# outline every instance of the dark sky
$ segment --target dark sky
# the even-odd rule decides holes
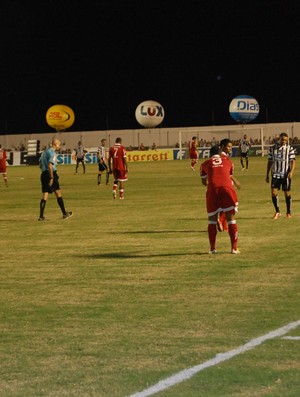
[[[135,109],[140,102],[150,99],[160,102],[166,112],[162,127],[196,126],[234,124],[228,110],[229,103],[236,95],[245,94],[254,96],[260,104],[260,113],[255,123],[300,121],[300,43],[299,36],[300,8],[299,1],[284,1],[254,0],[250,1],[210,0],[184,1],[76,0],[2,0],[0,6],[0,39],[1,51],[0,74],[0,133],[51,132],[45,121],[46,110],[51,106],[60,103],[70,106],[74,110],[76,119],[70,131],[141,128],[135,119]]]

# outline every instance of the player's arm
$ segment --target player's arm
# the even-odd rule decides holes
[[[207,186],[207,175],[201,175],[201,179],[202,185]]]
[[[128,172],[128,163],[126,157],[123,157],[124,161],[125,169],[126,172]]]
[[[105,157],[106,155],[105,150],[103,151],[101,150],[100,162],[103,163],[107,162],[105,161]]]
[[[294,160],[295,159],[291,160],[291,168],[289,173],[288,176],[290,179],[293,177],[294,169],[295,171],[296,161]]]
[[[50,187],[53,183],[53,164],[49,162],[48,165],[48,170],[50,179],[49,183]]]
[[[202,185],[207,186],[207,174],[205,170],[204,169],[204,164],[201,164],[200,169],[200,176],[202,184]]]
[[[268,160],[267,166],[266,181],[268,184],[269,182],[269,175],[272,165],[272,160]]]
[[[241,189],[241,185],[239,181],[232,175],[231,176],[230,175],[231,179],[235,186],[238,190]]]
[[[112,174],[112,157],[110,153],[108,160],[109,169],[109,173]]]

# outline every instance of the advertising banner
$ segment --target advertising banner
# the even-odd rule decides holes
[[[173,149],[156,149],[158,150],[137,151],[127,151],[127,161],[130,162],[138,162],[157,161],[174,160]]]
[[[188,149],[181,149],[181,157],[180,154],[180,149],[159,149],[155,150],[140,151],[136,150],[131,151],[127,150],[127,162],[138,162],[161,161],[173,160],[188,159]],[[27,152],[21,152],[13,151],[7,153],[7,164],[11,166],[14,165],[34,165],[38,162],[29,162],[27,158]],[[269,148],[269,145],[264,146],[263,151],[261,146],[257,145],[258,146],[252,146],[249,151],[249,157],[255,157],[267,156]],[[74,155],[70,154],[57,154],[57,161],[58,165],[70,165],[76,163]],[[85,160],[86,164],[97,164],[97,156],[96,152],[86,153]],[[198,148],[199,159],[205,159],[209,157],[210,148]],[[240,153],[239,148],[236,146],[232,148],[232,153],[231,157],[239,157]],[[293,145],[297,155],[300,153],[300,145]]]

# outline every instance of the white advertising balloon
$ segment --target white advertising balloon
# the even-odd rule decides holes
[[[141,126],[150,128],[158,126],[163,121],[165,113],[163,108],[161,104],[155,101],[151,100],[147,100],[139,104],[136,109],[135,114],[136,119]]]

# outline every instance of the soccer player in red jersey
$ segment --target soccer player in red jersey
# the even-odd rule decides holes
[[[227,156],[230,157],[232,150],[232,142],[230,139],[226,138],[220,141],[221,155]],[[226,218],[226,214],[224,212],[220,212],[219,214],[218,221],[217,225],[218,231],[222,232],[223,231],[228,231],[228,226]]]
[[[118,186],[119,184],[119,198],[124,200],[124,183],[127,179],[128,168],[126,156],[126,151],[125,147],[121,145],[122,140],[119,136],[116,140],[114,145],[110,148],[109,153],[109,167],[110,175],[112,172],[114,177],[113,192],[113,197],[115,200]]]
[[[219,212],[223,211],[226,215],[228,226],[228,230],[231,242],[231,254],[239,254],[240,252],[237,247],[238,237],[238,230],[235,217],[237,210],[238,202],[237,195],[232,182],[233,182],[237,188],[240,188],[240,183],[233,176],[233,165],[228,156],[220,155],[220,149],[217,145],[210,148],[210,158],[201,164],[200,171],[201,180],[203,185],[207,186],[206,199],[206,203],[208,215],[208,233],[210,245],[210,249],[209,253],[215,254],[216,252],[217,221]]]
[[[6,161],[7,157],[6,152],[2,147],[0,143],[0,174],[4,175],[3,176],[4,182],[6,186],[7,188],[8,186],[7,169]]]
[[[198,144],[197,137],[194,136],[190,142],[189,143],[189,157],[191,161],[191,168],[194,172],[195,170],[195,165],[197,164],[198,160],[198,153],[197,148]]]

